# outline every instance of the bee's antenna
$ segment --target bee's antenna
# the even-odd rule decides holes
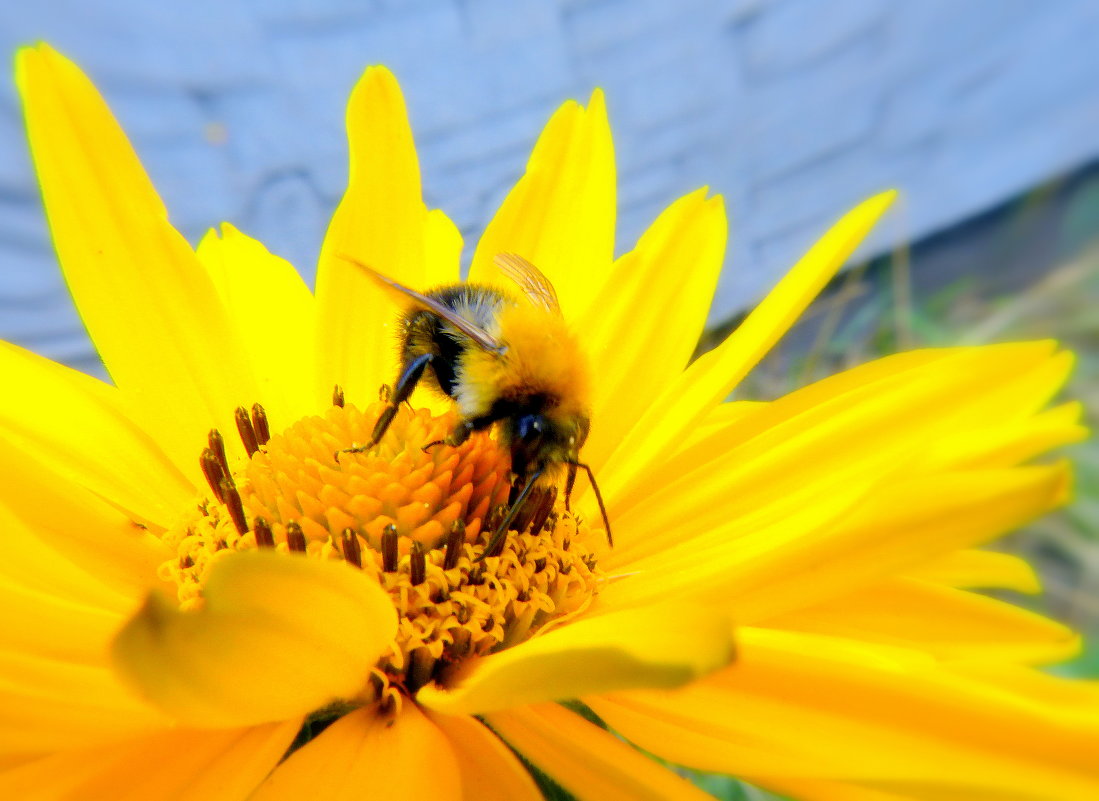
[[[572,461],[568,461],[567,465],[585,470],[595,495],[604,524],[607,537],[608,545],[613,547],[613,539],[610,525],[604,502],[593,472],[588,464]]]

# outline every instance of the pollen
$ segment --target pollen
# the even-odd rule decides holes
[[[162,537],[176,555],[161,565],[160,578],[176,586],[181,609],[201,606],[205,578],[213,564],[237,551],[260,548],[346,562],[375,579],[390,594],[400,619],[396,639],[364,681],[361,697],[347,701],[395,706],[429,681],[443,682],[461,662],[509,647],[585,609],[595,595],[601,579],[596,560],[605,537],[568,509],[555,487],[537,488],[493,553],[485,547],[505,516],[512,487],[509,455],[490,432],[478,432],[457,448],[440,444],[457,421],[453,413],[438,415],[402,406],[379,443],[369,447],[371,432],[385,405],[379,401],[363,411],[346,402],[338,389],[324,415],[305,417],[275,435],[261,406],[237,409],[235,460],[228,458],[224,436],[213,430],[198,459],[210,491]]]

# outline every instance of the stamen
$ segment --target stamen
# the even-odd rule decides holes
[[[240,494],[229,478],[224,478],[220,486],[223,500],[232,521],[239,534],[243,535],[249,530]]]
[[[362,568],[362,555],[361,548],[358,537],[354,530],[349,527],[342,530],[341,540],[342,550],[346,561],[359,568]]]
[[[249,458],[253,456],[258,450],[257,437],[247,410],[243,407],[238,407],[235,412],[235,420],[239,435]]]
[[[257,546],[263,548],[273,548],[275,544],[272,528],[268,522],[262,517],[256,516],[253,522],[253,529]]]
[[[382,672],[376,668],[372,669],[368,678],[368,685],[370,697],[377,699],[381,697],[388,684],[388,680]]]
[[[293,520],[286,523],[287,535],[287,543],[289,550],[297,552],[305,552],[307,543],[304,533],[300,524]]]
[[[472,636],[472,632],[465,628],[459,628],[454,632],[452,645],[448,648],[448,653],[456,660],[460,659],[469,654]],[[459,615],[459,619],[463,624],[469,620],[461,621]]]
[[[536,534],[542,531],[554,507],[558,494],[557,487],[551,486],[543,492],[538,505],[531,517],[530,530],[532,533]]]
[[[413,650],[409,657],[409,664],[404,682],[409,692],[414,692],[427,683],[430,679],[435,667],[436,661],[429,648],[421,646]]]
[[[270,433],[268,421],[266,413],[264,409],[259,403],[255,403],[252,408],[251,413],[251,421],[258,445],[262,446],[268,443],[270,439]]]
[[[345,405],[345,398],[343,388],[338,384],[334,386],[332,398],[332,402],[333,406],[343,408]]]
[[[388,687],[383,693],[378,705],[378,713],[380,717],[390,720],[394,720],[399,713],[401,708],[401,698],[398,690],[393,687]]]
[[[509,508],[503,504],[499,504],[491,508],[482,526],[482,531],[486,532],[488,536],[491,536],[503,521]]]
[[[382,566],[383,572],[395,572],[397,568],[399,553],[398,552],[398,532],[395,525],[389,523],[382,532],[381,543]]]
[[[461,520],[455,520],[452,524],[447,537],[444,561],[442,566],[444,570],[450,570],[457,566],[462,553],[465,540],[465,527]]]
[[[540,508],[543,497],[543,491],[540,487],[534,489],[528,498],[517,511],[509,527],[514,530],[520,532],[525,532],[532,521],[535,512]]]
[[[223,437],[217,429],[213,429],[209,432],[208,439],[209,446],[215,454],[224,476],[231,476],[231,472],[228,465]]]
[[[424,547],[421,542],[414,540],[411,545],[410,554],[410,561],[409,580],[412,586],[417,586],[423,583],[426,577],[426,561],[424,551]]]
[[[211,448],[205,448],[201,454],[200,465],[207,482],[219,503],[224,503],[221,487],[222,481],[228,480],[228,476],[223,472],[222,466],[215,451]]]

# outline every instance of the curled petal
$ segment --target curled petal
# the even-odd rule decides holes
[[[211,569],[205,586],[205,605],[197,611],[182,611],[158,593],[150,594],[143,608],[120,632],[114,644],[114,659],[122,675],[148,700],[183,723],[212,727],[243,726],[304,715],[337,699],[352,698],[363,689],[369,670],[396,633],[396,614],[388,595],[374,582],[348,565],[268,552],[232,554]]]
[[[608,613],[573,622],[479,661],[450,688],[422,687],[416,699],[425,706],[448,714],[475,714],[545,701],[568,699],[628,687],[677,687],[728,664],[734,654],[732,627],[727,617],[698,606],[672,604]]]

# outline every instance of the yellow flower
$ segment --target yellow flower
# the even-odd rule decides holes
[[[398,85],[385,69],[368,69],[349,101],[350,184],[323,245],[315,297],[287,264],[229,225],[193,250],[177,232],[104,102],[76,67],[45,46],[20,52],[17,77],[54,240],[78,308],[115,383],[108,385],[8,345],[3,346],[0,602],[0,797],[100,799],[536,799],[539,793],[512,748],[581,799],[699,799],[703,793],[626,742],[676,762],[816,800],[1098,798],[1099,692],[1028,668],[1073,653],[1075,636],[1058,624],[970,591],[975,588],[1037,589],[1026,564],[976,547],[1064,501],[1067,467],[1022,463],[1082,435],[1076,403],[1048,408],[1072,361],[1051,342],[915,351],[861,366],[769,403],[723,401],[837,270],[893,199],[886,193],[843,216],[723,345],[688,365],[722,260],[727,226],[721,200],[695,191],[665,210],[631,252],[614,259],[614,160],[602,98],[562,107],[545,128],[522,178],[488,227],[472,260],[472,281],[497,282],[493,256],[516,251],[547,271],[591,362],[593,430],[582,456],[595,467],[615,533],[609,549],[591,493],[578,486],[573,509],[544,506],[508,537],[503,555],[475,560],[508,489],[508,459],[490,435],[422,452],[455,422],[448,404],[417,396],[375,449],[333,455],[369,439],[381,383],[394,379],[393,306],[344,256],[351,256],[415,288],[457,282],[461,237],[443,213],[425,209],[411,135]],[[577,711],[574,698],[596,713],[618,737]]]

